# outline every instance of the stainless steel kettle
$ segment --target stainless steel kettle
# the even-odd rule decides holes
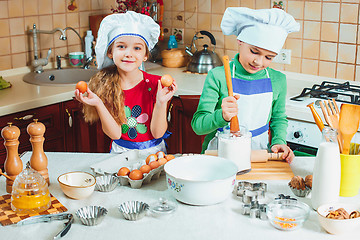
[[[213,68],[217,67],[218,66],[222,66],[223,64],[218,55],[215,53],[216,41],[214,37],[210,32],[206,31],[199,31],[201,32],[196,32],[192,40],[190,47],[186,47],[186,48],[185,52],[191,56],[192,57],[190,61],[187,66],[187,70],[191,72],[198,73],[206,73]],[[195,41],[198,39],[202,39],[203,37],[199,36],[201,37],[196,36],[200,33],[201,35],[205,35],[209,37],[212,45],[214,46],[212,51],[208,49],[208,45],[206,44],[203,45],[203,49],[199,51],[196,47]],[[195,49],[195,53],[192,52],[192,47],[196,48]]]

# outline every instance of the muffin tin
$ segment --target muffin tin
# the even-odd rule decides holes
[[[93,172],[98,175],[113,175],[119,177],[120,185],[125,186],[129,185],[132,188],[138,189],[144,184],[146,184],[153,180],[155,180],[159,178],[161,174],[165,174],[164,169],[164,165],[152,170],[148,174],[144,174],[143,179],[139,180],[133,180],[126,176],[117,176],[118,170],[122,167],[126,167],[130,169],[130,171],[134,169],[139,169],[141,166],[146,164],[145,161],[147,156],[141,156],[138,150],[132,150],[119,154],[115,154],[110,158],[96,164],[90,166]]]

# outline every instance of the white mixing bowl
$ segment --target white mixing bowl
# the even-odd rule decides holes
[[[168,188],[176,199],[181,202],[193,205],[210,205],[222,202],[227,199],[234,189],[238,167],[230,160],[218,157],[205,155],[194,155],[192,156],[185,156],[176,158],[165,164],[166,179]]]
[[[94,176],[86,172],[76,171],[78,172],[71,172],[65,173],[61,175],[58,177],[58,181],[62,190],[66,196],[67,196],[74,199],[83,199],[89,197],[94,191],[96,180]]]

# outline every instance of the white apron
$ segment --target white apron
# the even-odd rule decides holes
[[[232,78],[233,90],[234,94],[240,95],[239,101],[237,99],[238,107],[238,113],[239,125],[245,126],[252,134],[252,140],[251,147],[253,150],[260,149],[268,149],[268,133],[269,127],[268,120],[272,104],[273,94],[271,81],[267,69],[265,69],[267,78],[255,80],[246,80],[235,78],[235,64],[233,65]],[[207,150],[212,150],[217,149],[217,136],[215,136],[209,143]]]

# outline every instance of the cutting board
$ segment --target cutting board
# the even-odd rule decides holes
[[[19,214],[14,212],[11,208],[11,194],[8,194],[0,196],[0,222],[2,226],[5,226],[17,223],[19,221],[32,216],[41,215],[54,214],[64,212],[68,211],[67,210],[67,208],[62,205],[53,195],[50,195],[51,205],[48,210],[43,211],[43,212],[32,214]]]
[[[237,175],[236,179],[239,180],[290,180],[294,175],[291,169],[289,164],[285,161],[266,161],[268,162],[256,163],[251,163],[251,168],[252,168],[250,172],[242,175]]]

